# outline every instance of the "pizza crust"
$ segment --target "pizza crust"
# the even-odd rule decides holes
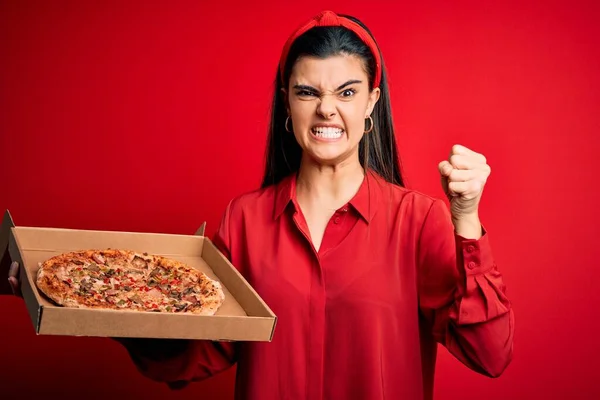
[[[179,261],[160,256],[126,250],[105,249],[107,250],[86,250],[63,253],[40,263],[36,278],[36,285],[41,292],[56,304],[64,307],[106,309],[129,311],[178,313],[204,315],[214,315],[224,302],[225,296],[221,283],[210,278],[205,274]]]

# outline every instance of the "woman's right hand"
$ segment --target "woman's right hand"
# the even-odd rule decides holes
[[[19,279],[19,265],[16,261],[11,264],[9,269],[8,280],[11,287],[12,291],[15,296],[22,297],[21,288],[21,283]]]

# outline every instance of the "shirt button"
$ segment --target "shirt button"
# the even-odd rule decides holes
[[[339,224],[340,220],[340,219],[339,217],[335,217],[334,222],[335,224]]]
[[[474,250],[474,246],[470,245],[467,247],[467,252],[472,253]]]
[[[469,262],[468,264],[468,268],[471,269],[475,268],[476,267],[476,263],[474,262]]]

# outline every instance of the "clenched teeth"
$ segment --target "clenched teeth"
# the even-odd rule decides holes
[[[318,137],[324,138],[333,139],[341,137],[343,130],[338,128],[326,127],[316,127],[318,128],[313,128],[313,133]]]

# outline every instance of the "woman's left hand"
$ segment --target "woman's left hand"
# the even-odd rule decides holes
[[[455,220],[460,220],[466,218],[478,218],[478,208],[485,184],[491,172],[491,168],[487,163],[486,157],[461,145],[453,145],[449,158],[439,163],[438,167],[441,177],[442,186],[446,195],[450,201],[452,217]]]

